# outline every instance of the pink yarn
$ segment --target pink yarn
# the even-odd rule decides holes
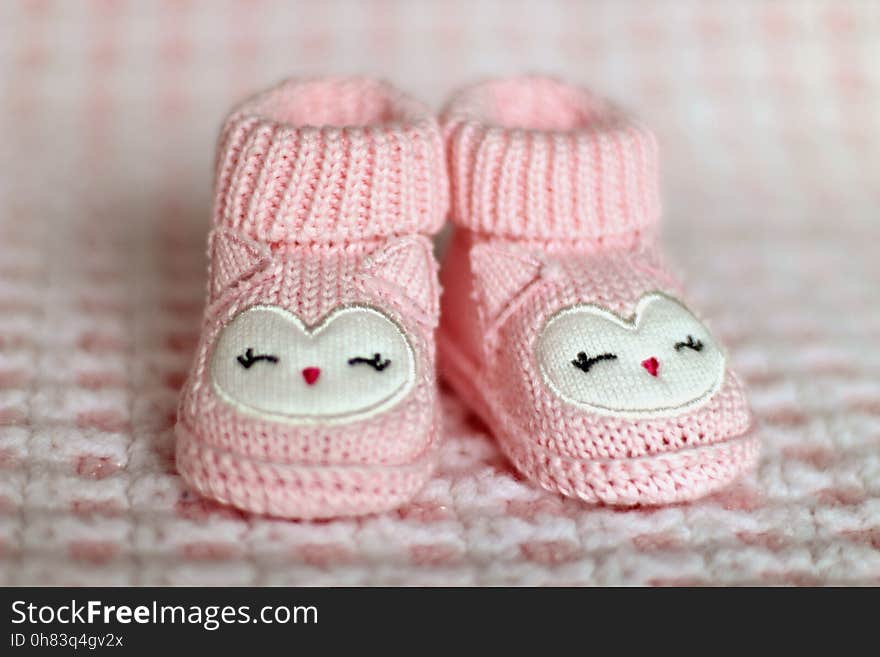
[[[210,239],[209,297],[196,361],[182,392],[177,425],[177,464],[183,479],[203,494],[250,511],[301,518],[362,514],[394,508],[409,499],[426,481],[435,466],[438,435],[433,334],[438,312],[436,267],[428,234],[437,229],[446,212],[447,194],[439,128],[428,110],[384,83],[362,78],[288,81],[244,103],[229,117],[220,142],[213,230]],[[415,381],[404,399],[384,412],[342,424],[320,423],[294,425],[244,413],[220,397],[209,372],[211,357],[221,331],[241,312],[255,306],[268,306],[292,313],[307,326],[314,326],[334,310],[357,305],[379,309],[404,332],[415,356]]]
[[[256,240],[268,242],[335,243],[399,235],[436,232],[445,220],[448,193],[441,138],[434,118],[424,106],[381,81],[361,78],[288,81],[248,100],[233,110],[222,130],[217,159],[214,225],[232,228]]]
[[[583,303],[598,306],[624,318],[631,317],[641,296],[658,291],[680,297],[681,287],[667,271],[653,239],[658,215],[655,142],[648,132],[590,93],[549,79],[531,77],[489,82],[469,88],[454,98],[444,113],[454,202],[453,219],[457,226],[441,274],[444,290],[439,345],[441,373],[493,430],[506,454],[525,475],[548,489],[588,501],[625,505],[666,503],[697,498],[725,485],[755,465],[759,443],[751,431],[751,417],[740,382],[728,369],[718,389],[704,405],[672,415],[634,419],[593,413],[567,402],[544,384],[534,348],[548,319],[560,310]]]
[[[652,134],[611,104],[582,90],[545,77],[528,77],[492,81],[467,87],[448,106],[442,118],[453,190],[452,209],[456,224],[479,233],[526,239],[574,238],[595,239],[629,232],[655,224],[660,211],[657,176],[657,143]]]

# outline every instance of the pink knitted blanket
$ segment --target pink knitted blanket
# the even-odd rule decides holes
[[[644,3],[541,1],[426,2],[294,2],[279,0],[157,3],[39,1],[0,4],[0,489],[0,584],[317,584],[880,584],[880,195],[880,5],[853,1],[703,3],[695,0]],[[515,475],[485,431],[448,392],[444,398],[445,439],[439,472],[412,504],[393,514],[319,523],[281,521],[241,514],[188,494],[174,470],[172,429],[179,387],[193,355],[205,289],[205,249],[214,143],[221,118],[235,99],[289,75],[360,72],[382,75],[437,108],[451,88],[483,75],[539,70],[562,75],[624,102],[660,134],[666,246],[747,384],[765,444],[758,472],[734,488],[697,504],[623,511],[592,507],[543,492]]]

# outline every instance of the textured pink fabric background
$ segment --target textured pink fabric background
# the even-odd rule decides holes
[[[875,2],[420,2],[269,2],[66,2],[0,2],[0,584],[457,584],[880,583],[880,5]],[[767,444],[758,473],[731,490],[700,503],[653,510],[600,510],[544,493],[515,476],[481,428],[448,394],[442,469],[413,503],[398,513],[358,520],[302,523],[247,517],[186,494],[172,466],[172,425],[178,389],[193,354],[203,299],[213,145],[222,116],[233,101],[288,74],[365,73],[384,75],[437,107],[454,85],[481,75],[550,71],[593,86],[634,109],[660,135],[665,194],[665,242],[745,379]]]

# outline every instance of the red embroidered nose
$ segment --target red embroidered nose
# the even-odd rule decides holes
[[[312,385],[316,382],[320,375],[321,370],[316,367],[307,367],[302,370],[302,375],[305,381],[308,385]]]
[[[657,377],[659,369],[659,361],[655,357],[651,357],[641,362],[642,367],[644,367],[652,376]]]

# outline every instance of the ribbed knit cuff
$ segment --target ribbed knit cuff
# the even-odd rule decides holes
[[[214,226],[234,229],[254,239],[266,242],[341,242],[415,233],[435,233],[444,221],[448,203],[448,185],[439,126],[429,109],[383,82],[365,78],[332,78],[305,80],[289,80],[242,103],[228,118],[221,133],[216,172],[216,195],[213,218]]]
[[[581,88],[570,86],[549,77],[523,77],[485,82],[465,89],[451,99],[440,120],[446,138],[452,190],[452,220],[457,224],[484,234],[525,239],[593,239],[643,230],[657,222],[660,212],[656,140],[652,134],[618,109]]]

